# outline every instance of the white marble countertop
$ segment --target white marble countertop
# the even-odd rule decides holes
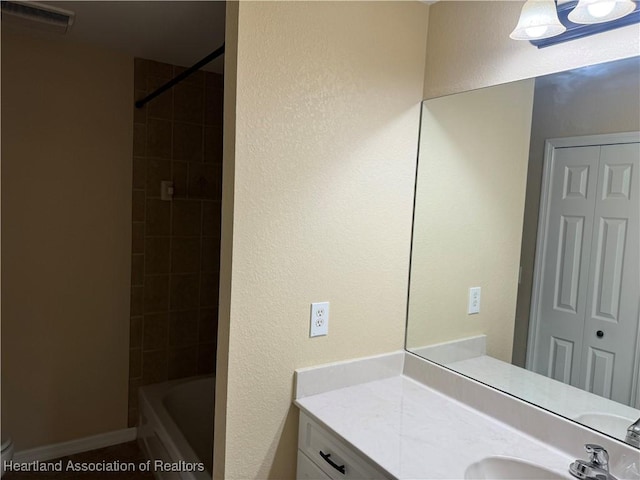
[[[567,472],[568,465],[574,459],[559,451],[502,423],[401,374],[384,379],[372,381],[299,398],[295,401],[296,405],[318,422],[325,425],[347,443],[374,462],[391,476],[400,479],[462,479],[466,468],[473,463],[486,457],[499,455],[515,457],[535,463],[571,478]]]

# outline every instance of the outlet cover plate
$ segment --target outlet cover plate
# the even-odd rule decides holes
[[[480,313],[481,289],[481,287],[472,287],[469,289],[468,310],[468,314],[476,314]]]
[[[320,302],[311,304],[310,328],[310,337],[323,336],[328,335],[329,309],[329,302]]]

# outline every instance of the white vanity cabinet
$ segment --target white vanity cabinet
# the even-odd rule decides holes
[[[297,480],[330,480],[330,477],[328,476],[301,451],[299,449],[298,453],[297,466]]]
[[[330,479],[337,480],[364,479],[368,480],[389,479],[378,467],[374,465],[366,458],[347,445],[334,434],[313,420],[303,412],[300,413],[298,448],[297,480],[311,480]]]

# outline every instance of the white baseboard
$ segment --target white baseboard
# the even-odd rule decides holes
[[[91,436],[74,440],[44,446],[16,452],[12,461],[19,462],[46,461],[70,455],[127,442],[135,440],[137,436],[137,428],[133,427]]]

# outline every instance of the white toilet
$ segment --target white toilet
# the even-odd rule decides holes
[[[14,447],[12,441],[10,437],[2,437],[1,449],[0,472],[0,476],[4,475],[5,471],[4,467],[5,461],[9,461],[12,460]]]

